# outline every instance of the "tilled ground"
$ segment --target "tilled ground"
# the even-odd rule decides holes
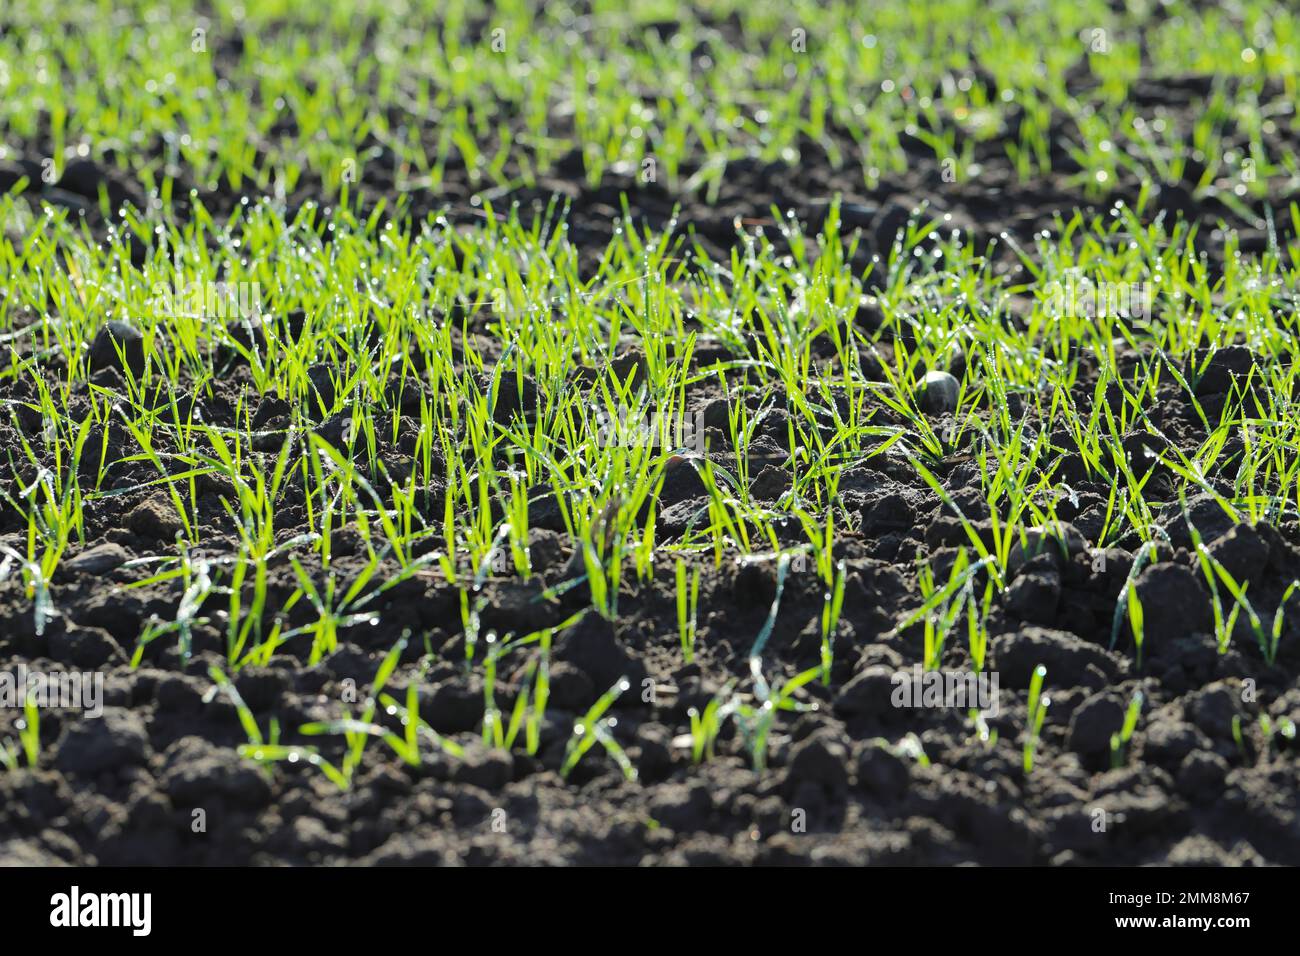
[[[994,613],[987,669],[1001,677],[1001,713],[987,720],[996,742],[980,739],[964,711],[893,707],[894,675],[920,662],[921,637],[891,630],[917,603],[913,555],[942,567],[965,541],[960,524],[903,463],[882,455],[850,470],[840,490],[862,524],[840,544],[849,573],[832,681],[806,687],[819,708],[777,728],[767,772],[756,772],[725,732],[716,761],[697,767],[673,740],[725,682],[742,675],[777,588],[774,562],[728,565],[703,583],[697,660],[681,664],[671,578],[623,593],[617,627],[591,614],[556,640],[552,696],[538,758],[484,750],[472,739],[483,716],[482,678],[466,675],[456,592],[430,573],[388,593],[380,627],[347,631],[343,648],[314,667],[288,654],[239,673],[234,683],[263,726],[274,716],[284,728],[331,717],[350,687],[369,687],[384,652],[405,628],[426,634],[437,659],[420,686],[421,714],[433,728],[468,742],[464,760],[435,757],[416,771],[372,747],[353,790],[341,794],[310,768],[265,774],[239,760],[233,748],[246,740],[232,705],[208,694],[207,666],[221,662],[222,634],[214,624],[195,629],[195,658],[183,666],[174,641],[150,645],[138,670],[125,662],[148,616],[173,614],[179,595],[164,588],[116,593],[113,586],[141,576],[121,563],[165,550],[178,528],[165,500],[141,495],[87,515],[99,540],[66,563],[54,593],[60,616],[37,639],[29,602],[9,583],[3,608],[7,666],[106,671],[106,711],[100,720],[52,710],[41,723],[50,756],[44,769],[2,774],[6,858],[114,863],[494,861],[595,863],[793,861],[933,863],[1295,862],[1295,757],[1258,732],[1258,714],[1282,718],[1298,706],[1296,625],[1286,627],[1276,665],[1268,668],[1246,632],[1222,655],[1211,637],[1210,602],[1178,507],[1165,513],[1175,555],[1144,570],[1135,585],[1147,615],[1142,668],[1126,635],[1109,650],[1113,611],[1134,556],[1120,547],[1064,555],[1051,548],[1024,563]],[[525,631],[559,622],[590,600],[580,587],[547,601],[541,591],[572,573],[568,541],[544,500],[534,502],[532,550],[540,580],[494,579],[485,591],[484,628]],[[1215,555],[1264,607],[1275,606],[1300,561],[1300,528],[1234,525],[1206,498],[1189,503],[1189,516]],[[640,775],[629,783],[607,759],[587,759],[566,783],[557,774],[572,721],[620,675],[636,688],[617,703],[617,731]],[[795,672],[818,661],[822,586],[813,573],[789,571],[766,654]],[[1022,773],[1020,743],[1031,671],[1046,665],[1051,705],[1032,775]],[[708,503],[696,479],[669,481],[660,503],[662,536],[677,534]],[[1100,526],[1107,489],[1081,482],[1061,510],[1085,540]],[[1110,740],[1136,688],[1147,700],[1126,766],[1110,770]],[[944,468],[944,485],[982,532],[976,477],[968,460]],[[773,498],[784,488],[781,474],[755,467],[758,494]],[[1158,410],[1192,437],[1191,417],[1172,395]],[[885,745],[915,733],[929,766]],[[409,680],[425,647],[413,642],[393,686]],[[293,576],[283,564],[273,572],[272,595],[289,595]],[[778,428],[750,448],[779,459]],[[970,668],[965,647],[945,651],[944,668]],[[337,531],[335,554],[346,555],[356,532]],[[506,675],[498,699],[509,712],[513,675]],[[191,830],[197,809],[205,811],[207,833]]]
[[[666,567],[652,586],[625,584],[616,625],[591,614],[556,638],[551,699],[537,757],[486,750],[477,741],[484,710],[481,678],[466,672],[458,592],[431,570],[384,594],[379,626],[346,629],[341,649],[315,666],[288,652],[233,679],[261,726],[333,719],[350,688],[368,688],[385,653],[405,630],[414,633],[391,687],[419,679],[421,717],[468,747],[464,760],[431,753],[419,769],[372,745],[350,792],[341,792],[310,767],[254,768],[234,752],[247,738],[228,698],[212,694],[208,666],[223,661],[224,636],[215,623],[195,627],[193,659],[183,662],[174,640],[151,643],[137,669],[127,662],[149,617],[174,618],[182,588],[116,589],[144,574],[128,560],[173,552],[178,524],[165,495],[139,492],[87,505],[88,547],[64,561],[51,596],[59,614],[38,638],[30,601],[15,579],[0,584],[0,669],[99,670],[107,675],[103,718],[50,709],[42,717],[43,766],[0,774],[0,862],[140,864],[321,863],[754,863],[1215,864],[1300,863],[1300,778],[1291,741],[1259,727],[1300,713],[1300,616],[1289,614],[1274,665],[1267,665],[1244,621],[1226,654],[1214,644],[1210,597],[1168,475],[1153,474],[1147,487],[1170,545],[1136,580],[1146,620],[1141,667],[1126,624],[1112,643],[1114,613],[1139,541],[1096,550],[1110,488],[1064,469],[1073,494],[1057,506],[1079,537],[1024,561],[993,612],[987,670],[1001,677],[1001,709],[982,735],[963,710],[893,707],[894,676],[921,662],[920,633],[895,627],[920,604],[915,558],[949,568],[967,532],[906,462],[885,454],[854,464],[838,489],[857,525],[841,535],[848,580],[830,684],[808,683],[801,696],[818,707],[776,724],[766,771],[756,771],[729,724],[713,761],[696,766],[678,739],[717,691],[748,674],[748,655],[778,592],[775,562],[726,562],[702,581],[697,660],[684,665],[678,645],[673,573]],[[815,224],[831,196],[843,196],[845,225],[865,230],[858,267],[883,250],[920,200],[981,243],[1004,233],[1028,243],[1063,211],[1135,201],[1139,183],[1119,183],[1104,202],[1090,203],[1067,177],[1021,184],[991,154],[978,181],[947,184],[933,159],[871,191],[807,143],[798,167],[736,163],[714,205],[616,176],[592,190],[570,162],[515,198],[526,205],[556,192],[570,200],[570,241],[594,258],[616,229],[621,196],[645,224],[691,232],[718,258],[735,242],[737,219],[779,238],[772,207]],[[563,621],[591,601],[584,586],[550,597],[545,589],[574,577],[573,550],[553,501],[536,492],[529,507],[535,580],[496,576],[484,588],[483,630],[528,631]],[[1188,502],[1188,515],[1215,557],[1271,612],[1300,568],[1300,525],[1234,525],[1208,496]],[[790,675],[818,662],[824,587],[811,570],[787,573],[766,655]],[[615,705],[616,733],[638,772],[634,782],[596,750],[564,781],[558,773],[574,720],[620,676],[633,686]],[[1211,264],[1220,223],[1241,229],[1246,251],[1266,246],[1262,222],[1193,199],[1186,184],[1164,184],[1150,213],[1198,220]],[[787,429],[773,414],[748,450],[755,498],[772,502],[789,486]],[[706,489],[685,467],[667,481],[657,506],[661,541],[683,533],[706,506]],[[1206,437],[1187,396],[1169,382],[1146,408],[1152,422],[1186,451]],[[935,475],[981,534],[990,531],[975,461],[957,453]],[[1224,351],[1196,388],[1203,409],[1221,409],[1258,356],[1242,348]],[[1032,774],[1022,771],[1022,744],[1031,671],[1042,664],[1051,700]],[[724,435],[725,405],[703,385],[689,397],[709,428],[710,453],[721,465],[735,460]],[[443,195],[417,197],[412,214],[443,210],[469,227],[481,213],[454,181]],[[201,497],[213,557],[232,541],[216,482]],[[1145,704],[1123,766],[1111,769],[1111,742],[1137,689]],[[1147,93],[1192,114],[1196,79],[1152,85]],[[299,486],[276,509],[284,538],[308,529]],[[0,507],[0,543],[25,547],[25,520]],[[339,568],[363,561],[355,530],[334,532]],[[288,411],[271,396],[252,412],[258,427],[274,433]],[[96,195],[99,172],[63,185],[53,200]],[[152,477],[144,463],[114,465],[113,480],[123,488]],[[205,422],[233,422],[232,399],[200,400]],[[272,568],[272,596],[284,601],[295,587],[287,560]],[[0,426],[0,450],[42,425],[20,418]],[[1097,371],[1084,363],[1074,398],[1087,412]],[[508,714],[521,675],[504,673],[497,701]],[[1127,448],[1133,468],[1152,467],[1143,437]],[[964,645],[945,650],[944,668],[970,669]],[[109,456],[131,455],[127,436],[111,434]],[[10,736],[17,712],[0,711],[0,736]],[[1231,454],[1211,480],[1230,487]],[[1004,244],[996,253],[1003,268],[1018,268]],[[206,197],[232,210],[238,196]],[[380,179],[361,188],[384,194]]]

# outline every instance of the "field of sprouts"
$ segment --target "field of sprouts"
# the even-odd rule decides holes
[[[0,9],[0,864],[548,864],[1243,865],[1300,864],[1300,380],[1296,364],[1300,264],[1300,14],[1276,2],[961,0],[643,2],[172,0],[9,0]]]

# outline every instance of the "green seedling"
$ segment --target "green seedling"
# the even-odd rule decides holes
[[[1125,716],[1120,730],[1112,734],[1110,742],[1111,762],[1113,769],[1123,766],[1127,753],[1128,744],[1136,728],[1144,701],[1144,694],[1140,690],[1135,691],[1125,712]]]
[[[1034,759],[1050,699],[1047,695],[1042,693],[1046,672],[1045,666],[1039,665],[1034,669],[1030,682],[1026,728],[1022,750],[1022,766],[1024,772],[1027,776],[1033,772]]]

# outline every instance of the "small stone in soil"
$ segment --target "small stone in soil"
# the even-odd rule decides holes
[[[128,552],[119,544],[108,542],[87,549],[64,562],[63,567],[70,571],[95,575],[103,575],[125,564],[130,558]]]
[[[960,384],[956,378],[948,372],[935,370],[927,373],[917,391],[917,401],[922,411],[932,415],[937,415],[952,412],[957,408]]]
[[[128,323],[116,320],[112,320],[101,326],[91,343],[88,360],[91,374],[105,369],[128,370],[137,378],[143,374],[146,362],[146,354],[143,334]]]

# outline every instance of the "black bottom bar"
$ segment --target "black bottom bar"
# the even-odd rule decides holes
[[[729,914],[716,923],[719,937],[734,941],[747,922],[764,935],[787,926],[805,939],[810,929],[842,924],[844,903],[856,900],[851,916],[861,934],[915,924],[966,933],[973,926],[1009,926],[1024,944],[1040,932],[1077,939],[1203,935],[1219,938],[1280,926],[1288,918],[1295,874],[1285,870],[1128,869],[870,869],[857,871],[701,870],[556,871],[502,870],[466,872],[349,869],[329,870],[251,869],[165,870],[0,870],[0,893],[8,933],[62,936],[77,932],[130,943],[147,939],[166,943],[256,934],[264,942],[329,943],[390,939],[442,918],[469,927],[525,905],[540,918],[527,932],[551,925],[558,938],[567,933],[562,924],[577,917],[587,932],[600,920],[615,934],[688,908],[697,911],[697,926],[708,924],[707,913]]]

